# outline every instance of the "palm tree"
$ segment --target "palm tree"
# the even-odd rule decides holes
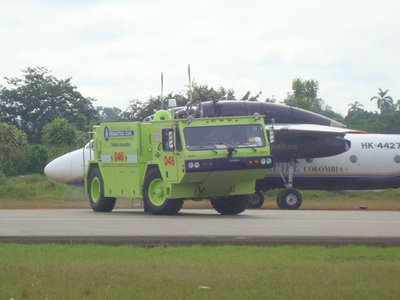
[[[364,109],[364,107],[360,102],[356,101],[353,103],[351,103],[347,106],[349,106],[348,112],[352,112],[359,111]]]
[[[382,112],[391,111],[389,110],[394,109],[393,97],[392,99],[392,97],[387,95],[387,94],[389,91],[390,90],[383,91],[380,87],[379,89],[378,96],[375,96],[370,99],[370,101],[376,100],[377,102],[378,109]]]

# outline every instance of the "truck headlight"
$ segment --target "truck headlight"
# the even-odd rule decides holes
[[[214,169],[214,164],[213,160],[207,159],[203,160],[198,160],[186,161],[185,166],[186,164],[186,171],[189,172],[195,172],[210,171]]]
[[[263,165],[272,165],[273,163],[272,158],[268,157],[266,158],[264,158],[260,159],[260,164]]]

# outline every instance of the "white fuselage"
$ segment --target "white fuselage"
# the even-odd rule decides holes
[[[307,159],[298,159],[294,166],[294,187],[305,189],[364,189],[377,188],[396,187],[400,185],[400,135],[372,134],[346,134],[345,138],[351,142],[351,146],[349,150],[338,155],[323,158]],[[277,163],[271,171],[266,174],[265,182],[270,181],[271,188],[275,188],[282,187],[284,181],[281,176],[286,180],[289,172],[290,163]]]

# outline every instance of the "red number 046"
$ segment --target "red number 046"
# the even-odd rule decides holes
[[[124,153],[122,152],[115,152],[114,155],[114,161],[124,161]]]
[[[175,164],[175,157],[173,156],[165,156],[164,159],[164,163],[167,167],[169,165],[174,166]]]

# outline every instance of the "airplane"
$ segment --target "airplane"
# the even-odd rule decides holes
[[[331,155],[337,154],[347,150],[349,146],[347,142],[341,138],[347,130],[343,124],[317,114],[301,109],[284,105],[270,103],[242,101],[209,101],[199,104],[194,102],[185,107],[172,107],[168,110],[173,114],[175,118],[183,118],[189,115],[197,117],[208,117],[223,116],[252,115],[255,113],[265,115],[266,126],[270,126],[272,121],[276,122],[275,126],[278,130],[280,124],[288,123],[307,124],[318,124],[328,132],[325,137],[329,137],[325,140],[321,140],[320,136],[312,138],[312,141],[302,142],[306,137],[306,131],[302,137],[297,132],[294,138],[288,141],[292,144],[287,144],[287,138],[284,138],[284,145],[279,144],[279,149],[275,149],[273,154],[286,156],[288,152],[292,153],[294,149],[302,149],[308,157],[316,157],[327,156],[326,152]],[[45,166],[44,171],[45,175],[59,182],[74,185],[83,185],[84,171],[88,161],[93,155],[92,144],[88,143],[82,148],[63,155],[55,159]],[[312,149],[308,146],[308,142],[314,142],[317,146]],[[148,122],[152,120],[153,115],[145,118],[142,122]],[[281,129],[287,133],[286,127],[281,127]],[[334,135],[334,132],[338,132],[339,138]]]

